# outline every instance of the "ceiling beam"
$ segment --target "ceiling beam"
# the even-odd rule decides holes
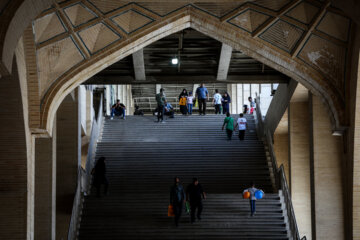
[[[227,78],[231,58],[232,54],[232,47],[228,45],[223,43],[221,49],[220,58],[218,67],[217,80],[226,80]]]
[[[270,83],[288,83],[290,78],[285,75],[281,74],[259,74],[229,75],[226,80],[217,80],[215,76],[211,75],[170,75],[148,76],[145,81],[138,81],[134,79],[134,77],[129,75],[125,76],[121,76],[114,74],[116,75],[97,75],[91,78],[83,84],[85,85],[98,84],[135,84],[139,83],[158,84],[166,84],[189,83],[194,84],[202,82],[209,83],[259,83],[263,84]]]
[[[142,80],[142,81],[146,80],[145,71],[144,59],[143,48],[132,54],[134,71],[135,73],[135,78],[138,82],[138,80]]]

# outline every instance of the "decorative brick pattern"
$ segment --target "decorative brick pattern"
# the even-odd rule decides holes
[[[262,25],[265,21],[269,19],[271,17],[268,15],[266,15],[251,9],[249,9],[242,12],[231,19],[228,22],[250,33],[254,32],[258,27]]]
[[[304,32],[303,30],[295,26],[285,22],[281,20],[279,20],[262,34],[259,37],[275,46],[276,46],[288,52],[290,52],[296,44],[301,37]]]
[[[73,26],[76,27],[89,21],[96,18],[97,17],[95,13],[94,13],[90,10],[86,8],[83,4],[79,3],[65,8],[64,7],[64,11],[66,15],[69,19]]]
[[[112,30],[109,27],[102,23],[99,23],[86,29],[80,32],[79,35],[81,39],[84,43],[88,51],[92,54],[96,53],[97,52],[106,47],[112,43],[120,39],[120,36],[119,36]]]

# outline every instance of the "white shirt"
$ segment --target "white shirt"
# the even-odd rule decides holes
[[[246,118],[239,118],[237,119],[237,123],[239,126],[239,130],[246,130],[246,125],[247,121]]]
[[[253,200],[257,200],[255,196],[255,192],[259,190],[260,189],[254,188],[256,187],[252,187],[250,188],[249,188],[243,191],[243,193],[248,192],[250,193],[250,199]],[[261,189],[260,191],[262,191]]]
[[[222,98],[222,96],[218,93],[216,93],[214,96],[214,101],[216,105],[219,104],[223,103],[221,102]]]
[[[193,98],[195,97],[191,96],[188,96],[187,99],[187,104],[193,104]]]

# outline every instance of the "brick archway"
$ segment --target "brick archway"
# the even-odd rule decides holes
[[[351,19],[337,9],[331,6],[330,2],[284,1],[277,0],[258,3],[250,1],[232,2],[201,1],[197,2],[174,1],[167,5],[157,2],[133,2],[106,0],[63,1],[59,3],[47,0],[31,5],[29,1],[17,0],[4,7],[19,7],[8,20],[6,29],[0,37],[2,61],[0,65],[0,74],[4,75],[9,67],[7,61],[15,47],[16,39],[22,35],[25,23],[32,20],[33,46],[36,56],[37,82],[38,80],[37,93],[30,96],[40,95],[40,99],[29,99],[29,103],[37,103],[30,109],[36,109],[36,124],[31,124],[32,129],[51,131],[51,121],[63,97],[81,83],[102,69],[154,41],[182,29],[190,27],[231,46],[285,74],[300,82],[323,99],[332,120],[334,130],[341,130],[349,124],[345,108],[346,78],[346,61],[349,57],[346,53],[351,49],[350,36]],[[20,17],[25,10],[27,18],[20,21]],[[97,36],[107,36],[103,39],[99,40]],[[84,14],[79,19],[76,14]],[[90,35],[96,35],[95,40]]]

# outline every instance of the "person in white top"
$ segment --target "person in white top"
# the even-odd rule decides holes
[[[218,89],[215,89],[215,93],[213,97],[213,103],[215,107],[215,114],[219,114],[217,113],[221,114],[221,110],[222,98],[221,93],[220,95]]]
[[[255,188],[255,185],[252,181],[250,188],[244,190],[243,193],[244,194],[245,192],[249,192],[250,194],[250,206],[251,216],[253,216],[256,212],[256,203],[257,197],[256,199],[255,192],[257,191],[261,191],[263,193],[263,197],[265,195],[263,191],[260,189]]]
[[[237,120],[237,125],[236,123],[235,130],[238,125],[239,128],[239,139],[240,141],[244,140],[246,128],[247,128],[247,121],[245,117],[244,119],[244,115],[242,113],[238,116],[240,116]]]
[[[187,96],[187,107],[189,115],[192,115],[192,111],[194,103],[194,97],[192,93],[193,92],[189,92],[189,96]]]

